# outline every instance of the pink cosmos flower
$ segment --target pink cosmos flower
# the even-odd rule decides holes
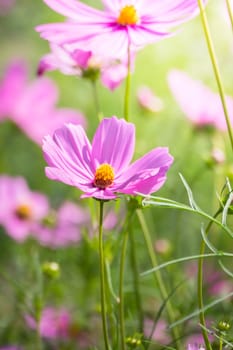
[[[167,331],[167,325],[165,321],[163,320],[159,320],[156,325],[156,327],[152,335],[151,339],[157,343],[165,345],[170,343],[171,339]],[[145,320],[144,329],[144,333],[147,338],[148,338],[151,336],[151,332],[153,327],[153,320],[149,319],[147,319]]]
[[[162,186],[166,179],[166,172],[172,163],[173,159],[168,152],[167,148],[158,148],[154,149],[132,164],[129,165],[133,155],[135,140],[135,132],[134,125],[116,117],[102,119],[95,134],[91,145],[83,129],[80,125],[66,124],[62,128],[55,131],[53,137],[49,136],[44,138],[43,147],[44,155],[48,165],[46,169],[46,174],[50,179],[57,180],[76,187],[84,192],[83,197],[92,197],[103,200],[108,200],[116,198],[118,192],[133,195],[138,193],[149,194],[156,191]]]
[[[40,335],[45,338],[52,339],[56,339],[58,338],[63,339],[68,337],[69,333],[69,329],[71,325],[71,317],[69,312],[65,309],[56,309],[52,307],[46,307],[42,312],[40,323],[39,325]],[[28,325],[31,329],[36,329],[36,321],[30,315],[26,315],[25,318]]]
[[[154,95],[154,94],[150,88],[146,86],[142,86],[138,88],[137,95],[137,99],[140,106],[144,109],[150,112],[157,112],[163,109],[163,103],[161,99]]]
[[[55,11],[67,17],[69,19],[64,23],[45,24],[37,27],[37,31],[41,33],[41,37],[50,41],[73,49],[82,48],[93,51],[97,55],[119,58],[127,56],[128,47],[130,46],[133,52],[149,44],[171,35],[170,29],[194,17],[198,12],[198,4],[196,0],[111,0],[102,0],[105,8],[104,11],[97,10],[79,1],[73,0],[44,0],[45,3]]]
[[[13,111],[15,108],[15,104],[20,98],[24,90],[26,85],[27,75],[27,71],[25,63],[21,62],[16,62],[7,67],[5,74],[0,84],[0,120],[1,120],[12,115]]]
[[[34,231],[34,237],[43,245],[53,248],[61,247],[77,243],[81,238],[81,228],[88,224],[90,220],[88,213],[82,208],[71,202],[64,202],[57,212],[54,211],[49,213],[47,217],[40,223],[38,225]]]
[[[176,100],[180,106],[182,110],[187,116],[193,124],[199,127],[202,127],[206,125],[211,125],[222,131],[226,131],[226,124],[223,110],[219,94],[213,92],[206,86],[200,81],[194,80],[186,73],[178,70],[174,70],[169,73],[168,78],[169,85],[172,92]],[[227,95],[226,100],[232,121],[233,121],[233,99]]]
[[[15,5],[16,0],[0,0],[0,16],[4,16],[8,14],[12,9]]]
[[[0,206],[0,223],[5,229],[8,234],[14,239],[19,242],[23,241],[33,232],[36,222],[42,220],[48,213],[48,206],[49,208],[47,197],[37,192],[32,192],[29,188],[24,178],[20,177],[11,177],[3,175],[0,178],[0,199],[1,197]]]
[[[44,135],[52,132],[66,122],[70,122],[82,124],[84,127],[86,123],[85,118],[80,112],[69,109],[56,108],[56,104],[58,99],[58,91],[55,84],[50,79],[42,77],[34,81],[30,84],[27,81],[27,71],[24,63],[16,62],[9,67],[1,84],[0,85],[0,120],[8,117],[30,138],[35,142],[40,144]]]
[[[0,350],[20,350],[20,348],[15,346],[4,346],[6,347],[1,347]]]
[[[188,350],[205,350],[204,346],[196,344],[188,344],[187,349]]]
[[[100,73],[101,77],[101,81],[104,86],[111,90],[113,90],[121,84],[127,74],[127,62],[123,62],[118,60],[107,60],[97,56],[93,55],[91,51],[85,51],[78,49],[70,51],[61,46],[54,44],[50,44],[51,52],[43,57],[40,61],[38,69],[38,74],[40,75],[47,71],[55,70],[59,70],[63,73],[69,75],[75,75],[93,78],[95,79]]]

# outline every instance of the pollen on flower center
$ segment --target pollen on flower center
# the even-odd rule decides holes
[[[101,189],[105,189],[107,187],[111,186],[114,180],[114,169],[109,164],[105,163],[103,164],[101,164],[97,169],[95,173],[94,183],[94,187],[95,186]]]
[[[121,25],[132,25],[136,24],[139,20],[139,18],[136,10],[134,6],[132,5],[128,5],[124,7],[120,10],[119,16],[117,19],[117,23]]]
[[[31,216],[31,209],[28,205],[22,204],[23,205],[19,205],[16,209],[15,214],[18,218],[22,220],[26,220],[30,218]]]

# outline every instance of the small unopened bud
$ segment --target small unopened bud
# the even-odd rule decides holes
[[[141,337],[143,336],[140,334],[135,334],[135,335],[131,337],[132,336],[127,337],[126,340],[126,344],[132,349],[134,349],[142,344]]]
[[[231,324],[230,326],[229,322],[224,321],[220,321],[217,326],[217,329],[222,332],[226,332],[231,328]]]
[[[170,243],[169,240],[165,239],[160,239],[156,240],[156,241],[154,245],[155,251],[158,253],[163,254],[165,255],[170,253],[172,248]]]
[[[53,279],[58,278],[59,278],[60,274],[60,268],[58,263],[54,262],[45,262],[42,266],[42,270],[44,274],[48,277]]]

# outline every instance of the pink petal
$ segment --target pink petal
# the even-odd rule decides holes
[[[100,11],[82,3],[79,1],[75,0],[44,0],[45,3],[51,8],[55,11],[67,17],[71,18],[80,22],[93,22],[97,21],[98,24],[101,18],[103,22],[104,21],[108,18],[104,12]]]
[[[51,135],[44,138],[43,147],[44,155],[49,167],[46,168],[46,175],[52,179],[64,182],[70,185],[81,187],[81,186],[88,187],[93,180],[95,168],[94,170],[91,160],[91,147],[89,142],[83,129],[80,125],[68,124],[55,131],[52,139]]]
[[[115,117],[103,119],[98,128],[95,134],[92,145],[92,159],[95,161],[97,168],[99,164],[107,163],[111,165],[114,169],[116,175],[119,171],[121,173],[128,165],[132,158],[134,150],[135,142],[135,132],[134,125],[126,122],[122,119],[118,119]]]
[[[152,193],[157,190],[161,187],[165,180],[165,175],[168,169],[173,162],[173,158],[168,152],[168,148],[156,148],[145,155],[141,158],[136,161],[118,178],[116,178],[116,182],[114,190],[119,191],[124,193],[135,194],[135,192],[140,192],[146,194]]]

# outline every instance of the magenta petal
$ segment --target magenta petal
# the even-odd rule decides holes
[[[91,162],[91,146],[82,127],[78,125],[69,124],[55,131],[53,138],[50,136],[44,137],[43,149],[45,158],[49,166],[46,169],[46,173],[48,177],[80,188],[82,185],[86,187],[93,181],[94,171],[95,171]]]
[[[93,139],[92,148],[92,158],[97,166],[100,164],[107,163],[111,165],[114,169],[116,174],[120,171],[121,173],[124,169],[128,165],[132,158],[134,150],[135,140],[135,130],[133,124],[129,123],[122,119],[118,119],[115,117],[103,119],[98,128]]]
[[[104,19],[106,18],[105,13],[95,9],[76,0],[44,0],[45,3],[51,8],[55,11],[65,16],[76,20],[88,22],[89,22],[91,18],[92,21],[99,21],[101,17],[102,18]]]
[[[167,171],[171,165],[173,161],[173,157],[168,153],[168,148],[156,148],[145,155],[141,158],[136,161],[130,166],[126,172],[116,179],[116,190],[124,193],[135,194],[135,192],[140,192],[146,194],[152,193],[161,187],[165,180],[165,175]]]
[[[5,75],[3,79],[0,84],[0,119],[6,117],[10,116],[14,113],[16,101],[20,98],[23,91],[26,85],[27,77],[27,71],[26,67],[24,63],[19,61],[11,64],[6,71]]]

